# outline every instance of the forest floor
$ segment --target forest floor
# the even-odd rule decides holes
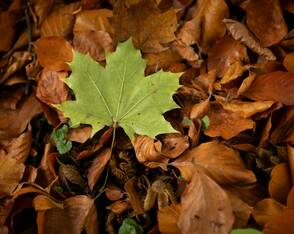
[[[256,233],[277,234],[294,234],[294,2],[289,0],[126,0],[1,0],[0,5],[0,233],[94,234],[98,233],[201,234],[252,234]]]

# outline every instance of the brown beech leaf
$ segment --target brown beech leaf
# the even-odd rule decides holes
[[[181,28],[179,33],[178,38],[187,45],[198,44],[204,52],[207,52],[210,47],[216,42],[216,40],[224,36],[226,30],[222,20],[228,16],[228,8],[224,0],[201,0],[197,2],[193,14],[192,19],[184,23],[183,27]]]
[[[247,118],[250,117],[255,114],[261,112],[268,110],[274,103],[273,101],[265,101],[247,102],[243,101],[235,100],[228,102],[227,102],[225,98],[219,96],[215,96],[217,102],[220,103],[225,110],[230,111],[237,114],[238,115],[243,118]]]
[[[263,230],[263,233],[266,234],[271,234],[294,233],[294,229],[293,225],[294,221],[294,209],[286,209],[283,213],[276,215],[266,224]]]
[[[250,184],[256,182],[256,178],[252,171],[246,169],[242,160],[238,152],[228,147],[221,143],[215,142],[211,142],[203,143],[196,147],[183,153],[178,159],[171,163],[171,165],[175,166],[181,171],[181,175],[188,181],[190,181],[193,175],[196,167],[200,171],[204,172],[220,184],[226,184],[233,185],[231,184],[241,185]]]
[[[67,138],[68,140],[81,143],[85,143],[87,140],[91,138],[92,132],[92,127],[90,126],[79,126],[81,127],[74,128],[70,128],[68,133]]]
[[[275,71],[258,76],[253,82],[250,87],[243,95],[254,100],[270,100],[280,102],[284,104],[289,106],[294,104],[294,73],[281,71]]]
[[[34,13],[33,15],[35,16],[34,20],[37,25],[41,25],[41,24],[46,17],[52,9],[53,6],[55,2],[55,0],[50,0],[44,1],[40,0],[36,0],[33,2],[33,6],[31,9]]]
[[[124,200],[120,200],[116,201],[110,205],[106,207],[107,209],[116,214],[120,214],[128,209],[129,209],[130,206],[128,201]]]
[[[112,30],[108,18],[112,17],[112,11],[105,9],[96,9],[94,10],[86,10],[81,12],[77,15],[74,27],[74,35],[73,44],[76,50],[82,53],[89,53],[92,57],[98,61],[101,61],[105,59],[105,51],[110,52],[114,50],[111,36]]]
[[[199,65],[198,62],[199,57],[197,53],[194,50],[192,46],[187,45],[180,40],[177,40],[172,43],[172,49],[173,47],[182,58],[183,59],[187,60],[192,67],[194,67],[196,64],[196,68]]]
[[[4,143],[0,142],[0,146],[1,148],[1,143],[4,147],[6,152],[7,152],[6,157],[12,158],[17,160],[19,162],[24,163],[29,155],[31,149],[32,137],[32,132],[28,130],[16,138],[13,138]]]
[[[270,196],[274,199],[284,204],[286,203],[287,197],[289,192],[291,188],[291,182],[287,164],[286,163],[282,163],[277,165],[273,168],[273,169],[271,173],[271,178],[269,182],[268,188]]]
[[[14,87],[8,88],[1,90],[0,95],[0,109],[11,109],[15,110],[17,107],[17,105],[22,98],[24,94],[25,91],[23,86],[18,86],[20,87]]]
[[[84,185],[84,181],[77,169],[74,165],[66,164],[61,164],[59,168],[59,174],[61,178],[61,179],[65,179],[69,181],[74,184],[79,185],[81,187],[85,186]]]
[[[262,200],[255,205],[252,213],[255,220],[259,225],[263,226],[274,216],[282,213],[286,207],[280,203],[271,198],[267,198]]]
[[[137,215],[144,214],[145,212],[145,211],[143,207],[142,197],[139,192],[137,188],[138,179],[135,177],[133,177],[127,181],[124,186],[124,189],[128,195],[129,201],[132,207]]]
[[[243,228],[247,226],[248,222],[249,219],[253,208],[236,195],[228,190],[225,190],[231,203],[231,204],[235,217],[234,226],[233,224],[234,229],[237,228]]]
[[[65,37],[65,38],[71,34],[74,24],[74,12],[78,10],[80,7],[80,2],[73,2],[75,3],[68,4],[57,8],[50,14],[46,17],[41,26],[41,37],[57,36],[61,37]]]
[[[247,50],[245,46],[238,41],[233,39],[231,36],[226,36],[217,41],[211,48],[208,52],[208,70],[216,69],[218,76],[223,77],[224,73],[234,61],[247,61],[248,59]]]
[[[39,209],[38,214],[37,221],[43,220],[43,222],[37,222],[38,228],[39,233],[49,234],[53,233],[68,234],[80,234],[84,229],[86,234],[98,234],[98,219],[95,205],[94,200],[84,195],[78,195],[66,199],[63,203],[64,208],[62,209],[56,206],[56,207],[46,210]]]
[[[169,158],[175,158],[182,154],[189,146],[189,142],[188,137],[178,133],[171,133],[169,134],[164,134],[161,138],[162,146],[161,150],[161,154]]]
[[[224,19],[223,22],[225,23],[228,30],[231,34],[234,39],[240,41],[253,51],[261,56],[263,56],[268,60],[276,60],[276,58],[274,54],[267,48],[265,48],[261,47],[261,46],[257,40],[243,24],[237,21],[229,19]]]
[[[294,186],[292,186],[292,188],[289,193],[287,199],[287,208],[292,209],[294,209]]]
[[[36,51],[39,63],[45,68],[46,68],[52,71],[56,71],[69,70],[69,67],[67,63],[71,61],[73,56],[72,51],[72,47],[69,42],[67,42],[64,38],[56,36],[50,36],[52,37],[47,37],[38,39],[35,43]]]
[[[210,103],[210,110],[208,114],[209,120],[209,127],[203,132],[207,135],[211,137],[215,137],[220,136],[224,138],[225,139],[229,139],[235,136],[236,136],[243,131],[250,129],[254,129],[255,127],[255,123],[253,120],[240,117],[240,116],[232,112],[226,110],[221,107],[221,105],[214,103]]]
[[[100,177],[107,164],[111,157],[111,151],[109,148],[105,148],[107,149],[102,150],[95,158],[92,163],[88,171],[87,177],[88,179],[88,184],[91,190],[92,191],[96,183]]]
[[[22,178],[25,169],[25,165],[13,158],[8,157],[0,155],[0,198],[10,195],[11,195],[14,190]]]
[[[151,167],[151,168],[160,166],[162,164],[161,168],[162,166],[165,170],[168,160],[169,159],[161,154],[162,144],[160,141],[157,141],[147,136],[142,136],[140,135],[135,137],[134,144],[134,148],[136,155],[137,160],[141,163],[143,163],[147,166]],[[155,162],[158,164],[153,164],[151,163]]]
[[[13,45],[15,33],[16,31],[15,25],[17,22],[19,17],[21,16],[18,11],[10,10],[6,11],[2,11],[0,14],[0,29],[1,33],[0,38],[0,51],[8,51],[11,47]]]
[[[181,198],[181,207],[178,222],[178,226],[183,234],[196,234],[200,233],[211,234],[228,234],[232,228],[234,221],[234,216],[230,201],[224,190],[215,182],[209,177],[197,171],[194,174],[192,179]]]
[[[144,58],[147,59],[148,63],[148,67],[146,68],[147,74],[150,74],[159,71],[160,69],[167,70],[173,65],[181,62],[182,59],[180,55],[173,49],[167,49],[167,50],[157,53],[148,53],[144,55]]]
[[[105,189],[105,194],[108,200],[115,201],[121,199],[123,196],[123,191],[118,187],[112,184],[108,184],[106,188]]]
[[[172,204],[172,205],[164,207],[161,209],[157,210],[157,215],[158,225],[160,233],[165,234],[180,234],[182,233],[177,225],[178,219],[180,214],[180,210],[181,208],[180,204]]]
[[[124,1],[119,1],[119,3],[114,7],[113,16],[111,19],[111,23],[113,27],[115,37],[117,41],[123,41],[131,37],[132,37],[134,45],[138,48],[147,53],[153,53],[160,52],[167,49],[164,45],[175,40],[174,32],[176,31],[177,25],[177,20],[175,11],[171,9],[161,13],[157,6],[155,2],[151,0],[146,0],[144,1],[139,1],[129,6],[129,7],[125,5]]]
[[[193,105],[191,109],[190,115],[190,119],[201,119],[208,113],[210,105],[210,98],[207,98],[207,99],[199,103]]]
[[[221,79],[220,84],[226,84],[236,79],[241,76],[244,72],[250,68],[250,66],[248,65],[243,66],[241,62],[242,61],[236,60],[237,61],[233,61],[232,65],[231,63],[227,70],[224,70],[224,73],[222,78]]]
[[[38,102],[35,98],[33,94],[23,100],[18,109],[14,110],[6,110],[0,109],[0,138],[9,137],[16,137],[20,135],[26,128],[31,119],[41,112],[41,110],[40,106]]]
[[[256,75],[255,73],[251,72],[249,72],[249,74],[242,82],[237,92],[238,97],[240,95],[241,95],[247,91],[255,79]]]
[[[58,104],[67,100],[69,96],[68,92],[68,88],[62,80],[63,79],[67,76],[67,72],[58,72],[49,70],[45,68],[42,72],[37,84],[36,97],[41,101],[49,105],[54,104]]]
[[[246,23],[248,27],[255,35],[259,40],[262,47],[268,47],[281,41],[288,32],[287,26],[284,20],[283,13],[281,7],[280,0],[273,0],[269,1],[265,0],[261,0],[257,1],[253,0],[246,0],[242,6],[246,11]]]
[[[294,73],[294,52],[287,54],[283,61],[283,64],[286,69],[290,72]]]

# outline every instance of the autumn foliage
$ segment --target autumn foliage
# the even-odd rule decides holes
[[[0,233],[46,233],[50,234],[111,233],[216,234],[229,234],[233,229],[250,228],[261,230],[266,234],[294,233],[294,31],[293,26],[294,2],[290,0],[46,0],[2,0],[0,4]],[[154,93],[165,93],[142,105],[134,129],[123,129],[126,125],[85,122],[81,121],[75,126],[75,118],[66,114],[60,106],[77,101],[81,93],[88,91],[86,96],[91,101],[93,86],[87,89],[87,68],[79,64],[74,68],[80,71],[73,86],[68,80],[75,75],[72,63],[78,53],[85,60],[87,53],[100,68],[107,70],[109,56],[115,56],[122,44],[129,39],[128,45],[140,60],[141,76],[127,86],[136,91],[137,99],[125,98],[124,105],[140,100],[141,91],[148,82],[142,79],[154,79]],[[99,84],[107,84],[107,90],[117,90],[117,75],[114,64],[107,74]],[[178,88],[171,97],[169,86]],[[117,62],[129,63],[126,56]],[[74,110],[83,113],[83,104]],[[99,115],[102,110],[98,106],[94,113]],[[168,83],[168,77],[180,80]],[[118,112],[126,106],[119,107]]]

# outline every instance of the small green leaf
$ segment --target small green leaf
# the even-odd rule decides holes
[[[258,230],[254,229],[247,228],[249,229],[236,229],[231,232],[231,234],[262,234],[262,232]]]
[[[179,74],[161,71],[145,77],[144,73],[147,62],[142,57],[140,51],[135,49],[132,43],[131,39],[123,43],[119,43],[115,52],[106,56],[106,66],[104,67],[92,59],[89,55],[84,55],[74,50],[73,59],[70,65],[72,72],[70,76],[65,82],[73,91],[75,95],[75,100],[67,101],[59,105],[54,106],[63,112],[64,116],[70,118],[73,126],[77,126],[81,124],[90,124],[92,127],[92,136],[105,126],[118,126],[122,127],[131,140],[134,138],[135,133],[145,135],[154,138],[157,134],[176,132],[168,122],[163,118],[163,113],[174,108],[179,108],[177,104],[173,101],[172,96],[179,87]]]
[[[66,153],[71,150],[72,146],[72,142],[66,139],[66,134],[67,134],[69,129],[67,125],[65,125],[62,128],[58,129],[54,129],[51,136],[55,143],[58,151],[61,155],[62,154]]]
[[[208,116],[207,115],[203,117],[201,121],[202,121],[202,126],[203,130],[206,130],[208,128],[210,121]]]
[[[118,234],[143,234],[143,228],[134,220],[130,218],[125,218],[123,222],[119,229],[119,230]]]

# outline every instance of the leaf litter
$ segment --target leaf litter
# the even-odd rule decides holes
[[[293,79],[293,3],[286,0],[264,1],[184,0],[140,0],[22,1],[15,0],[0,2],[0,229],[0,233],[197,233],[260,233],[293,233],[294,207],[293,180],[294,176]]]

